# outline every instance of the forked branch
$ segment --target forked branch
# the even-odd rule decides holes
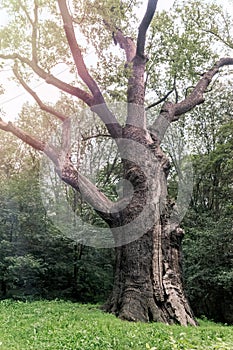
[[[83,199],[97,210],[103,213],[103,215],[108,216],[111,211],[111,208],[113,204],[95,185],[77,171],[74,167],[71,161],[68,157],[63,158],[64,152],[61,150],[59,151],[53,147],[38,139],[32,136],[15,125],[10,122],[6,123],[0,117],[0,129],[11,133],[21,140],[25,143],[32,147],[36,150],[43,152],[54,164],[57,172],[61,179],[81,193]],[[64,151],[68,153],[66,148]]]
[[[165,133],[171,122],[178,120],[180,116],[192,110],[196,106],[202,104],[204,101],[204,94],[207,90],[207,89],[213,78],[219,71],[223,66],[233,65],[233,58],[228,57],[224,58],[221,58],[211,69],[204,73],[202,77],[193,89],[193,90],[183,101],[176,103],[169,102],[165,102],[162,108],[158,117],[150,128],[149,128],[152,134],[159,142],[161,142]]]
[[[227,58],[229,57],[225,58],[221,58],[210,70],[203,74],[202,78],[199,81],[193,90],[187,98],[180,102],[175,104],[174,109],[174,120],[176,120],[178,116],[179,116],[189,111],[195,107],[195,106],[200,104],[204,102],[204,92],[205,94],[207,88],[211,82],[214,76],[219,72],[220,68],[224,66],[233,65],[233,58]]]
[[[108,108],[103,96],[96,82],[89,73],[84,61],[81,50],[77,42],[74,29],[72,18],[70,14],[68,9],[66,0],[58,0],[58,3],[63,21],[67,40],[78,72],[78,74],[83,81],[89,89],[92,94],[92,99],[91,106],[93,111],[97,113],[97,114],[104,123],[109,132],[113,138],[120,137],[122,132],[122,128],[115,117]]]

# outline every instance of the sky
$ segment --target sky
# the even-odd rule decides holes
[[[14,120],[18,115],[21,109],[23,104],[28,101],[33,104],[34,102],[33,98],[21,87],[16,85],[9,77],[10,72],[10,68],[5,68],[3,73],[0,75],[1,81],[0,81],[6,88],[4,95],[0,95],[0,110],[3,110],[5,113],[4,120]],[[58,99],[59,95],[57,89],[50,86],[46,88],[46,83],[42,83],[38,84],[35,83],[33,87],[36,92],[41,98],[42,100],[44,99],[48,100],[48,93],[53,99]],[[67,80],[67,70],[68,70],[65,66],[60,65],[56,69],[54,73],[59,79],[63,80]],[[174,0],[158,0],[157,10],[168,10],[173,4]],[[7,15],[5,11],[0,11],[0,21],[1,25],[5,25],[7,22]],[[140,13],[144,13],[144,9],[140,9]],[[85,58],[90,61],[90,56]]]
[[[5,115],[2,116],[4,120],[15,120],[23,105],[27,101],[33,104],[36,103],[30,95],[21,87],[15,84],[16,83],[9,79],[10,73],[10,69],[6,67],[0,75],[1,82],[6,89],[4,95],[0,95],[0,111],[4,111]],[[48,102],[48,96],[51,96],[51,100],[56,100],[59,96],[58,90],[50,86],[47,89],[46,83],[42,82],[43,83],[35,83],[32,87],[41,98],[42,100],[44,99]],[[67,74],[68,74],[67,69],[68,70],[65,66],[59,65],[52,74],[56,75],[60,79],[66,81],[68,77]],[[159,11],[164,9],[167,10],[173,6],[174,0],[159,0],[158,3],[157,10]],[[233,0],[216,1],[220,3],[227,8],[233,13]],[[6,12],[0,11],[0,22],[3,26],[7,21],[7,17]],[[145,1],[144,8],[139,10],[139,14],[144,13],[147,2]],[[87,56],[86,60],[91,61],[90,53],[88,58]]]

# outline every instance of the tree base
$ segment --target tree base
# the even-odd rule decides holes
[[[167,324],[179,324],[185,326],[189,325],[196,326],[198,325],[195,319],[183,289],[181,272],[180,255],[180,248],[183,231],[178,229],[165,236],[160,247],[157,239],[162,233],[161,229],[157,226],[138,240],[122,247],[116,248],[116,271],[113,291],[110,297],[102,309],[107,312],[111,313],[124,320],[136,322],[161,322]]]

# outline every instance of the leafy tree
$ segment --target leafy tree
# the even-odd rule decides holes
[[[189,296],[192,307],[196,315],[200,317],[205,316],[217,322],[232,324],[232,300],[233,292],[232,287],[233,283],[232,268],[233,257],[232,252],[233,245],[232,238],[232,216],[221,217],[216,221],[211,213],[199,214],[189,213],[187,220],[199,223],[192,227],[186,230],[186,236],[183,247],[184,253],[184,262],[185,284],[187,292]]]
[[[42,297],[51,299],[55,297],[62,298],[68,298],[81,301],[103,301],[110,289],[112,282],[112,264],[111,251],[105,251],[79,245],[64,236],[56,229],[47,215],[40,198],[40,192],[37,173],[31,166],[30,172],[22,169],[6,183],[1,181],[0,199],[1,209],[0,220],[1,224],[0,233],[1,244],[0,249],[0,283],[1,289],[0,298],[8,298],[25,299]]]
[[[170,166],[168,159],[161,149],[161,142],[170,124],[198,105],[204,102],[204,94],[213,79],[219,72],[222,67],[233,64],[233,58],[216,58],[216,63],[208,59],[208,52],[207,48],[197,58],[197,64],[203,64],[203,69],[207,69],[207,65],[213,65],[204,73],[194,72],[191,82],[192,88],[177,87],[170,75],[176,79],[192,73],[195,60],[196,49],[194,43],[189,51],[190,55],[186,52],[186,45],[190,44],[190,28],[180,28],[181,34],[176,31],[176,40],[171,42],[171,58],[166,65],[166,52],[157,51],[159,64],[163,59],[165,64],[161,66],[165,81],[161,86],[157,79],[159,100],[155,105],[164,102],[151,126],[147,124],[145,109],[145,73],[148,59],[146,55],[146,36],[155,13],[157,4],[157,0],[149,0],[145,14],[139,26],[138,35],[134,34],[134,24],[133,7],[138,1],[123,1],[115,2],[87,1],[83,3],[71,2],[69,9],[66,1],[58,0],[59,12],[54,1],[34,1],[33,4],[25,1],[2,1],[8,10],[15,15],[11,23],[1,33],[3,38],[1,59],[13,62],[14,74],[19,83],[32,95],[43,110],[52,114],[63,122],[63,129],[60,149],[51,144],[47,145],[38,137],[10,123],[0,120],[0,128],[13,134],[35,149],[44,153],[53,163],[61,179],[82,194],[83,200],[93,207],[98,214],[110,227],[116,249],[116,269],[113,291],[105,306],[106,310],[115,314],[124,319],[134,321],[160,321],[164,322],[197,325],[184,292],[180,267],[180,249],[183,232],[179,225],[179,217],[167,197],[167,178]],[[48,104],[44,104],[37,95],[29,86],[34,74],[48,83],[77,98],[89,107],[98,116],[105,126],[108,133],[114,141],[122,161],[123,173],[123,197],[116,201],[112,201],[81,173],[79,167],[72,163],[72,153],[69,146],[70,123],[65,109],[57,109]],[[125,99],[128,103],[126,117],[122,125],[107,103],[112,94],[117,79],[104,80],[101,76],[98,83],[98,73],[112,69],[113,57],[106,66],[104,56],[109,58],[112,37],[125,53],[126,62],[118,66],[122,85],[125,86]],[[89,69],[84,61],[84,51],[76,39],[85,34],[87,49],[92,43],[104,70],[98,69],[92,74],[94,67]],[[53,76],[53,67],[63,61],[79,76],[70,85]],[[158,25],[167,24],[161,28],[165,38],[165,48],[169,41],[169,35],[172,35],[170,18],[160,19],[156,17]],[[172,93],[161,96],[167,87],[172,84]],[[104,94],[106,80],[109,84],[109,94]],[[151,88],[155,90],[154,81],[150,81]],[[204,49],[199,35],[200,50]],[[175,49],[181,41],[181,49]],[[158,29],[155,25],[154,30],[157,35]],[[154,68],[158,64],[154,58]],[[115,95],[123,96],[121,91]]]
[[[195,312],[199,316],[204,315],[214,320],[229,323],[233,323],[231,303],[233,292],[232,288],[233,282],[232,276],[233,250],[232,232],[233,192],[232,174],[233,168],[233,150],[232,135],[233,127],[232,118],[228,111],[228,103],[231,104],[232,99],[228,99],[227,104],[221,108],[222,114],[221,118],[226,120],[225,125],[218,125],[217,121],[213,124],[208,111],[203,111],[209,120],[206,124],[206,128],[202,127],[202,133],[206,141],[206,148],[202,147],[202,152],[193,156],[193,165],[195,169],[195,178],[193,199],[190,210],[187,215],[184,221],[186,233],[186,238],[184,241],[184,266],[187,291],[190,297],[191,302]],[[208,139],[205,138],[206,132],[210,126],[213,133],[208,132]]]
[[[82,301],[103,301],[112,286],[112,251],[105,251],[79,245],[62,235],[53,225],[44,208],[41,200],[38,173],[38,154],[17,139],[11,139],[11,135],[3,133],[0,143],[2,167],[0,173],[0,220],[1,224],[0,231],[0,298],[10,298],[25,299],[42,297],[49,298],[59,297]],[[42,114],[33,125],[27,117],[38,113],[38,108],[24,105],[17,124],[31,132],[46,138],[51,131],[51,126],[47,116]],[[17,165],[15,159],[19,158]],[[79,202],[80,207],[84,206]]]

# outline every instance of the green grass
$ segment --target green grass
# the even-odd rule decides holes
[[[156,323],[152,324],[134,323],[130,323],[122,321],[109,314],[105,314],[99,310],[97,306],[76,304],[71,302],[55,301],[50,302],[44,301],[27,303],[10,301],[2,301],[0,304],[0,350],[90,350],[94,349],[105,350],[169,350],[198,349],[233,350],[233,327],[213,323],[206,321],[200,321],[200,327],[192,327],[168,326]]]

